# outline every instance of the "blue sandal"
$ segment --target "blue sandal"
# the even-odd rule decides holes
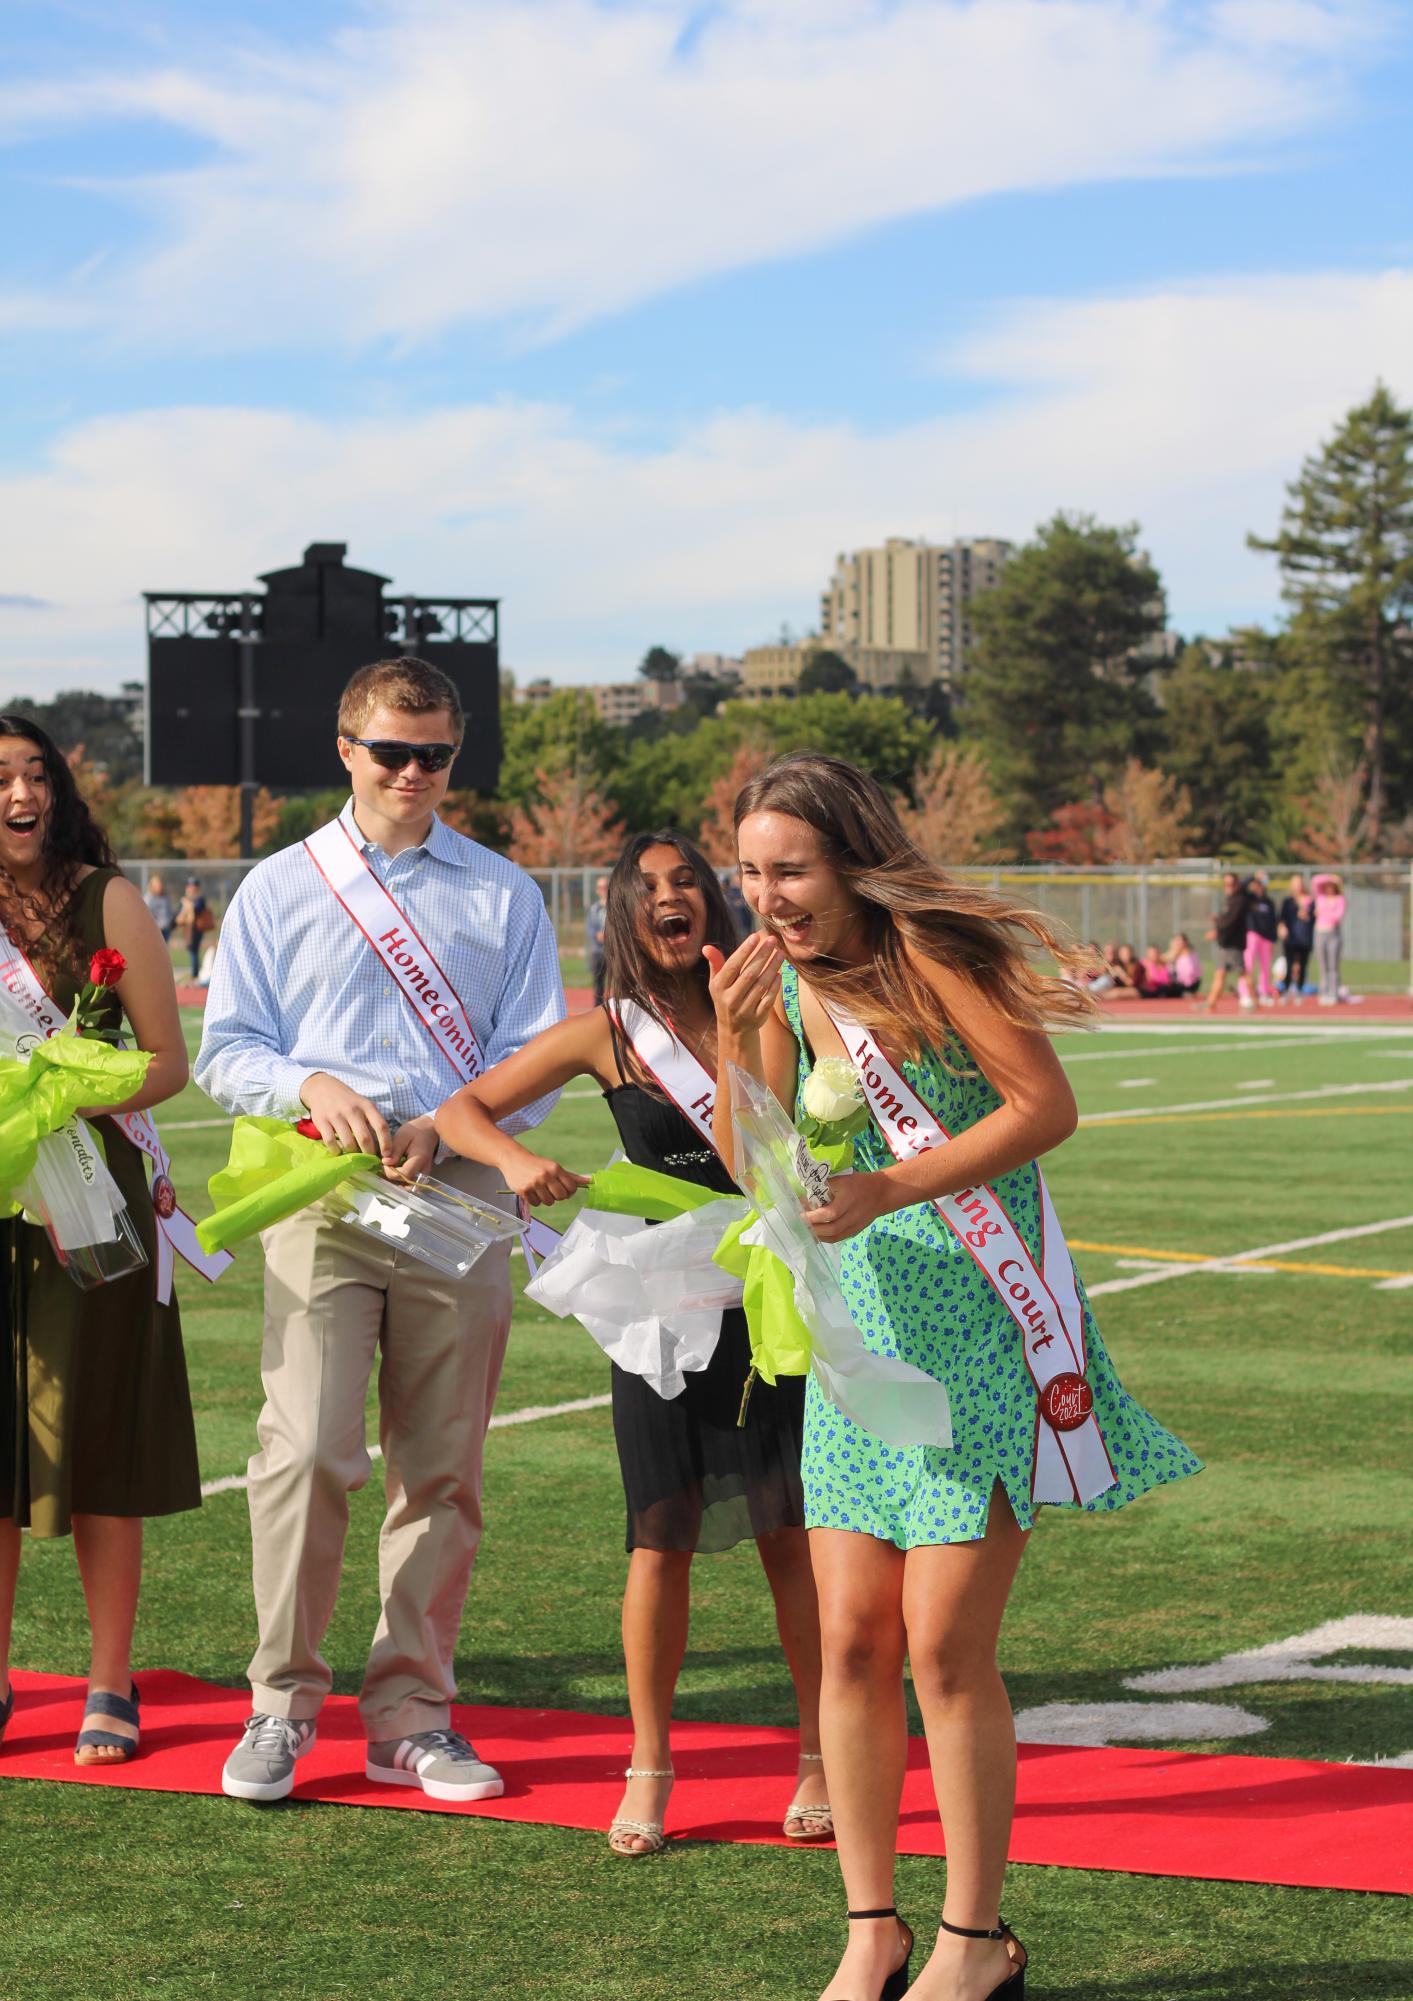
[[[76,1740],[74,1757],[77,1764],[90,1766],[128,1762],[135,1756],[139,1747],[138,1740],[103,1730],[86,1728],[81,1730]],[[140,1726],[138,1685],[132,1682],[130,1700],[106,1691],[88,1692],[85,1705],[85,1717],[92,1714],[108,1716],[136,1727]],[[85,1750],[118,1750],[121,1755],[115,1759],[83,1756]]]

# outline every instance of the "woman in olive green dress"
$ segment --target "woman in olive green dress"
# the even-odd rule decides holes
[[[201,1492],[177,1305],[156,1301],[156,1227],[142,1154],[109,1117],[95,1115],[93,1128],[148,1254],[148,1267],[84,1293],[63,1274],[44,1230],[17,1217],[0,1224],[0,1736],[14,1706],[7,1661],[23,1528],[36,1538],[72,1534],[92,1629],[89,1694],[77,1759],[82,1763],[120,1762],[135,1752],[139,1726],[129,1656],[140,1582],[143,1518],[197,1507]],[[181,1090],[189,1072],[168,952],[137,888],[123,878],[58,749],[37,724],[0,714],[0,958],[22,951],[60,1008],[69,1011],[97,948],[114,947],[127,961],[120,983],[105,996],[108,1028],[127,1015],[134,1041],[153,1056],[144,1084],[118,1111],[154,1106]]]

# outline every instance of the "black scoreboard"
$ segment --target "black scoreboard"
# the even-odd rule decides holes
[[[386,578],[345,565],[346,544],[311,544],[301,565],[261,576],[265,590],[245,593],[147,593],[149,653],[145,776],[149,785],[261,785],[279,793],[335,787],[344,777],[336,749],[337,700],[355,670],[382,658],[413,654],[442,670],[458,688],[466,715],[465,740],[453,771],[453,785],[490,793],[497,788],[500,761],[498,599],[388,597]]]

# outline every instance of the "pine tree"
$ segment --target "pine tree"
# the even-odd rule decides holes
[[[1366,780],[1369,839],[1377,848],[1390,802],[1390,750],[1397,745],[1413,756],[1413,647],[1408,631],[1413,615],[1413,411],[1401,408],[1380,381],[1369,400],[1349,412],[1331,439],[1309,459],[1289,487],[1279,531],[1270,541],[1249,535],[1249,546],[1277,555],[1284,595],[1301,625],[1321,638],[1339,707],[1349,717]]]
[[[1009,561],[996,587],[974,599],[969,610],[977,638],[960,696],[963,735],[976,741],[987,759],[1017,837],[1045,825],[1059,806],[1087,797],[1098,802],[1105,783],[1131,755],[1147,752],[1158,712],[1149,684],[1159,667],[1146,645],[1164,628],[1162,584],[1151,563],[1136,548],[1137,527],[1106,527],[1086,517],[1061,513]]]

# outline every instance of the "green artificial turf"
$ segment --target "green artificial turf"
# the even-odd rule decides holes
[[[1046,1165],[1070,1238],[1118,1248],[1076,1253],[1125,1384],[1202,1454],[1204,1473],[1106,1519],[1047,1511],[1022,1567],[1003,1634],[1002,1659],[1015,1705],[1164,1701],[1124,1687],[1129,1676],[1271,1643],[1348,1614],[1404,1614],[1413,1473],[1397,1416],[1413,1380],[1412,1293],[1379,1289],[1383,1270],[1413,1271],[1413,1226],[1290,1254],[1354,1272],[1195,1273],[1107,1294],[1103,1287],[1142,1276],[1134,1253],[1227,1255],[1413,1212],[1413,1090],[1378,1088],[1413,1079],[1413,1038],[1380,1031],[1333,1041],[1314,1019],[1298,1038],[1108,1033],[1063,1045],[1085,1117],[1139,1115],[1086,1126]],[[841,1937],[843,1899],[833,1855],[680,1843],[646,1864],[613,1860],[599,1837],[546,1828],[292,1803],[259,1810],[224,1801],[14,1782],[0,1792],[0,2001],[78,2001],[78,1997],[529,1997],[809,2001],[826,1979]],[[1036,1952],[1031,1991],[1052,2001],[1404,2001],[1413,1996],[1407,1900],[1017,1866],[1006,1912]],[[494,1431],[486,1455],[487,1531],[462,1630],[458,1672],[467,1697],[621,1714],[622,1498],[607,1411],[593,1410]],[[253,1641],[245,1499],[236,1491],[151,1528],[136,1659],[239,1685]],[[788,1725],[793,1711],[760,1567],[744,1549],[699,1562],[679,1715]],[[1396,1757],[1413,1749],[1413,1686],[1314,1680],[1227,1688],[1194,1698],[1243,1707],[1268,1725],[1259,1735],[1175,1747],[1338,1760]],[[206,1479],[242,1472],[259,1403],[259,1258],[247,1249],[219,1288],[183,1284],[183,1310]],[[519,1304],[498,1408],[503,1412],[604,1393],[608,1368],[585,1333]],[[26,1549],[14,1657],[26,1668],[83,1672],[86,1633],[69,1544]],[[376,1612],[373,1558],[382,1503],[376,1478],[355,1498],[342,1593],[326,1646],[338,1690],[355,1691]],[[201,1212],[203,1179],[225,1158],[226,1126],[192,1086],[163,1115],[182,1193]],[[604,1159],[614,1136],[600,1099],[567,1093],[536,1144],[585,1170]],[[943,1865],[909,1858],[899,1868],[899,1903],[922,1926],[938,1907]],[[1358,1653],[1348,1658],[1407,1669],[1408,1656]],[[1243,1116],[1207,1123],[1211,1102]]]

